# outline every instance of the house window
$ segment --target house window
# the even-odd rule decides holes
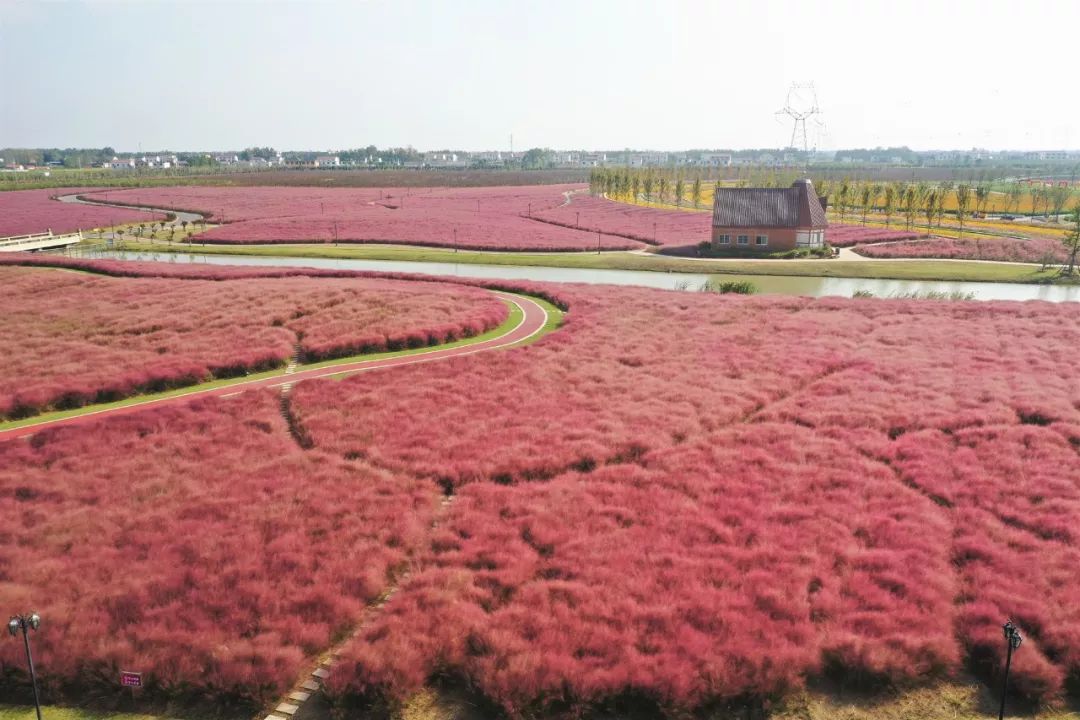
[[[725,245],[730,244],[730,234],[723,234],[718,236],[718,243]]]
[[[749,235],[738,235],[738,244],[743,245],[747,245],[749,241]]]
[[[765,235],[756,235],[756,245],[761,246],[766,246],[768,243],[768,237]]]

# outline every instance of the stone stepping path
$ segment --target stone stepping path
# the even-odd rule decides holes
[[[369,622],[374,614],[380,611],[393,596],[401,585],[409,578],[411,571],[407,569],[377,600],[368,606],[353,632],[324,654],[310,674],[295,686],[290,691],[271,713],[265,716],[262,720],[291,720],[299,711],[303,705],[322,689],[323,682],[330,676],[330,670],[346,643],[356,636]],[[453,502],[455,495],[443,495],[430,528],[432,530],[437,529]]]

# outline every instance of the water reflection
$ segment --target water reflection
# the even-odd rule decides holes
[[[707,274],[498,265],[459,264],[451,263],[291,257],[234,256],[191,253],[167,253],[103,251],[94,256],[114,259],[254,266],[303,267],[412,273],[460,277],[642,286],[665,289],[698,288],[713,276],[727,280],[748,280],[755,285],[759,293],[816,296],[850,296],[857,291],[869,291],[879,298],[916,292],[969,293],[979,300],[1013,300],[1080,301],[1080,287],[1032,284],[971,282],[955,282],[749,275],[733,275],[711,276]]]

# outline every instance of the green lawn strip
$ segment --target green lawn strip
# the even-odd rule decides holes
[[[68,410],[44,413],[20,420],[0,422],[0,431],[25,427],[29,428],[38,424],[116,408],[149,403],[158,400],[201,392],[206,390],[235,385],[275,377],[287,378],[284,367],[278,369],[231,378],[210,381],[158,393],[137,395],[114,402],[90,405]],[[363,361],[370,361],[419,354],[479,343],[495,338],[510,331],[519,324],[523,315],[522,310],[509,301],[504,301],[508,306],[508,318],[497,327],[479,335],[440,345],[386,352],[357,355],[297,366],[298,372]],[[530,297],[544,307],[549,313],[549,322],[536,337],[548,332],[555,315],[561,323],[562,312],[546,301]]]
[[[187,252],[228,256],[302,257],[339,259],[410,261],[471,264],[536,266],[587,269],[606,269],[713,274],[824,277],[900,280],[1002,282],[1017,283],[1068,283],[1054,269],[1043,271],[1036,265],[930,259],[849,261],[830,259],[791,261],[787,260],[747,261],[738,260],[704,261],[664,257],[654,254],[646,256],[626,252],[584,253],[521,253],[455,252],[451,250],[369,245],[347,247],[323,245],[259,246],[173,246],[167,248],[154,246],[156,252]],[[126,243],[120,249],[143,250],[148,248]]]
[[[128,713],[105,713],[82,709],[48,705],[42,707],[42,716],[48,720],[165,720],[165,716],[157,716]],[[34,706],[0,705],[0,720],[35,720],[36,715]]]

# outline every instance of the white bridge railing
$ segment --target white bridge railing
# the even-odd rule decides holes
[[[44,249],[67,246],[81,242],[83,238],[81,231],[74,233],[56,235],[50,232],[0,238],[0,252],[11,252]]]

